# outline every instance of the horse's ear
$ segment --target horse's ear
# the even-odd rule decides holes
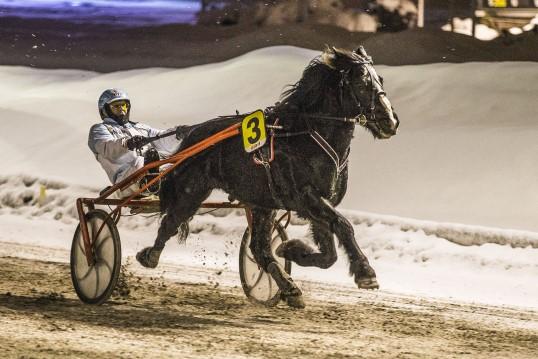
[[[326,46],[326,47],[322,55],[322,59],[323,63],[333,69],[338,69],[345,65],[347,60],[347,56],[340,50],[333,46]]]
[[[333,48],[331,48],[333,52],[334,53],[336,58],[341,58],[345,57],[342,52],[343,51],[338,49],[334,46],[331,47]]]
[[[364,57],[368,57],[368,53],[367,55],[366,51],[362,45],[360,45],[355,52],[360,55]]]
[[[331,46],[326,45],[324,50],[321,56],[322,62],[329,67],[336,70],[336,66],[335,62],[337,54],[336,50],[334,46],[330,47]]]

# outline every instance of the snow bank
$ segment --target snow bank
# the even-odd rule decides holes
[[[353,224],[358,242],[377,272],[383,291],[448,298],[501,305],[513,305],[537,308],[538,287],[534,285],[538,270],[538,234],[450,224],[443,224],[346,210],[345,215]],[[20,175],[0,178],[0,242],[18,243],[27,247],[23,255],[43,260],[69,261],[69,250],[73,234],[78,221],[74,205],[75,198],[81,196],[97,196],[97,189]],[[201,267],[208,269],[208,273],[224,271],[238,272],[239,247],[247,221],[240,210],[220,210],[213,212],[203,208],[191,223],[191,233],[186,243],[179,244],[172,238],[163,254],[162,268],[175,278],[183,280],[185,275],[178,271],[179,266]],[[159,216],[138,215],[133,217],[123,217],[119,224],[124,262],[135,254],[141,248],[152,244],[157,232]],[[330,270],[293,267],[293,278],[355,287],[348,275],[347,261],[344,253],[339,248],[339,260]],[[298,238],[312,244],[307,224],[294,216],[287,231],[290,238]],[[220,284],[239,285],[238,275],[233,275]],[[21,255],[17,253],[1,250],[2,255]],[[210,281],[221,281],[220,276],[210,275]],[[140,271],[138,264],[132,264]]]
[[[80,189],[75,192],[73,188],[63,183],[52,180],[45,180],[30,176],[19,175],[10,177],[0,176],[0,215],[10,214],[23,216],[27,218],[45,216],[45,218],[58,220],[67,218],[76,220],[77,214],[74,201],[76,198],[75,193],[85,193]],[[66,223],[72,223],[69,219]]]
[[[464,246],[479,245],[490,243],[504,245],[509,245],[514,248],[524,248],[529,246],[533,248],[538,248],[538,233],[527,231],[509,230],[452,223],[440,223],[436,222],[404,218],[393,216],[354,211],[345,211],[347,217],[354,224],[365,224],[369,226],[376,224],[382,224],[395,227],[402,231],[422,231],[427,235],[433,235]]]
[[[28,175],[16,175],[14,176],[0,176],[0,215],[19,215],[26,218],[41,217],[45,219],[61,220],[64,224],[75,224],[79,221],[75,205],[76,197],[97,197],[99,190],[94,188],[69,184],[54,180],[42,179]],[[489,244],[509,245],[513,248],[523,248],[527,247],[538,248],[538,233],[526,231],[508,230],[451,223],[441,223],[356,211],[345,210],[344,214],[354,225],[367,226],[381,225],[393,227],[403,232],[413,231],[417,232],[422,231],[427,235],[431,235],[465,246]],[[132,230],[157,222],[158,215],[141,215],[134,217],[128,217],[121,222],[123,227]],[[220,218],[232,215],[242,215],[244,211],[233,209],[221,209],[215,210],[201,209],[199,213],[207,213],[213,217]],[[195,224],[191,229],[191,233],[198,233],[209,229],[214,235],[221,235],[226,232],[213,223],[201,227]],[[304,226],[308,222],[297,217],[293,217],[291,224],[297,226]]]

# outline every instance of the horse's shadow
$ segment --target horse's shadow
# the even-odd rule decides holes
[[[117,301],[110,301],[100,306],[85,305],[76,299],[64,298],[60,296],[53,296],[47,295],[38,297],[8,294],[0,294],[0,311],[23,316],[41,317],[48,321],[66,322],[71,324],[78,323],[84,325],[93,325],[125,330],[135,330],[139,328],[158,330],[173,329],[196,330],[208,329],[215,326],[223,326],[246,327],[245,325],[218,318],[213,315],[209,318],[189,313],[192,309],[183,311],[181,306],[177,310],[175,305],[161,305],[133,304]],[[208,302],[212,299],[208,298]]]

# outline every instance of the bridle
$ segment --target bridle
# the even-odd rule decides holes
[[[378,79],[374,74],[371,66],[367,66],[373,64],[370,58],[355,61],[353,62],[359,65],[365,65],[364,67],[367,71],[370,77],[372,87],[368,112],[365,114],[365,108],[361,103],[353,87],[348,78],[350,70],[340,70],[341,77],[338,88],[339,92],[338,97],[341,107],[343,103],[343,96],[346,85],[349,89],[349,92],[359,111],[357,115],[353,117],[344,117],[330,116],[323,114],[316,114],[300,113],[299,115],[303,117],[338,121],[348,123],[353,123],[365,127],[369,124],[373,124],[377,126],[377,122],[375,116],[375,97],[387,94],[383,91],[378,91],[375,82],[382,86]]]

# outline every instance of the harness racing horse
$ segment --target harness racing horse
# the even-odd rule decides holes
[[[262,150],[252,153],[246,153],[239,138],[228,139],[187,160],[168,175],[163,182],[160,195],[162,219],[154,246],[143,249],[136,257],[143,266],[154,268],[158,263],[160,254],[167,240],[182,230],[180,237],[185,240],[188,230],[187,224],[213,189],[221,189],[252,209],[252,234],[250,248],[256,261],[275,281],[288,305],[292,307],[304,307],[301,291],[286,272],[275,260],[269,244],[277,209],[295,211],[298,216],[309,220],[316,250],[299,240],[284,241],[276,250],[276,254],[300,265],[327,268],[336,262],[337,256],[333,235],[337,237],[349,260],[349,270],[359,288],[378,289],[375,272],[356,242],[352,225],[333,207],[340,203],[346,193],[348,174],[348,157],[352,138],[357,123],[363,126],[377,139],[386,139],[396,134],[399,121],[383,89],[383,82],[374,69],[371,59],[363,48],[353,52],[329,47],[322,54],[311,61],[304,71],[301,79],[282,94],[280,102],[265,110],[265,118],[274,135],[273,161]],[[241,120],[244,116],[218,117],[193,127],[181,146],[180,151]]]

